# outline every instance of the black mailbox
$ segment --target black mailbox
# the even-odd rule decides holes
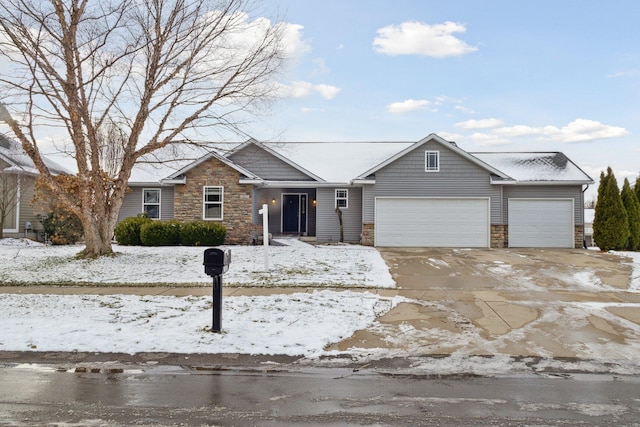
[[[230,250],[224,250],[216,248],[212,248],[204,250],[204,260],[203,264],[205,267],[205,274],[213,277],[221,275],[228,271],[229,265],[231,261],[231,254]]]

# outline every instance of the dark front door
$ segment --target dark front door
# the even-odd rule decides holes
[[[285,194],[283,197],[283,233],[299,233],[300,215],[300,195],[297,194],[293,195],[289,195]]]

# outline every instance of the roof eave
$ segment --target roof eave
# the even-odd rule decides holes
[[[350,182],[354,185],[374,185],[376,184],[376,180],[374,179],[360,179],[358,178],[353,180]]]
[[[262,180],[253,184],[257,185],[263,188],[318,188],[341,187],[352,187],[353,185],[349,182],[328,182],[306,181],[278,181]],[[240,182],[241,184],[244,182]]]
[[[521,185],[525,186],[540,185],[587,185],[594,184],[594,181],[578,180],[554,180],[544,181],[540,180],[530,181],[517,181],[492,181],[491,184]]]

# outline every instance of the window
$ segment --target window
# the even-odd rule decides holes
[[[143,212],[145,212],[149,218],[156,219],[160,219],[160,213],[161,189],[143,189]]]
[[[439,172],[439,151],[425,151],[425,172]]]
[[[336,208],[348,208],[348,190],[346,189],[336,189],[335,192],[335,204]]]
[[[204,187],[204,192],[203,215],[204,220],[223,220],[223,187]]]

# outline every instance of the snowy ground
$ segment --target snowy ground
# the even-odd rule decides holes
[[[114,246],[115,256],[91,260],[82,260],[74,258],[83,246],[46,246],[23,239],[2,239],[0,243],[0,283],[53,284],[94,284],[105,285],[130,284],[209,285],[212,280],[203,273],[203,247],[148,247]],[[396,286],[388,268],[375,248],[352,245],[318,246],[306,244],[294,239],[285,239],[286,246],[270,246],[268,252],[270,271],[265,270],[263,246],[231,246],[231,265],[223,280],[225,286],[348,287],[364,287],[387,288]]]
[[[356,292],[322,288],[388,288],[396,285],[378,251],[372,248],[350,245],[315,246],[288,239],[285,246],[269,247],[269,271],[265,272],[263,247],[231,246],[232,261],[229,271],[223,276],[224,286],[305,287],[301,292],[289,295],[225,297],[223,303],[223,334],[210,333],[212,318],[211,297],[54,295],[0,295],[1,314],[0,350],[83,351],[136,353],[141,352],[224,353],[280,354],[314,356],[322,354],[325,345],[350,336],[355,330],[364,328],[404,298],[384,298],[367,291]],[[19,239],[2,239],[0,243],[0,282],[7,284],[71,284],[100,285],[149,284],[211,286],[211,278],[204,274],[203,248],[183,247],[114,247],[118,255],[94,260],[75,259],[82,246],[46,246]],[[307,294],[306,287],[317,287],[317,291]]]
[[[377,326],[377,318],[403,302],[422,304],[402,297],[387,297],[377,294],[373,288],[393,288],[395,284],[380,254],[373,248],[349,245],[315,246],[290,240],[292,246],[270,247],[270,272],[264,272],[263,247],[232,247],[232,266],[224,278],[224,286],[302,286],[301,292],[283,295],[225,297],[223,311],[223,334],[211,334],[211,297],[134,296],[126,295],[46,295],[0,294],[0,351],[64,351],[137,353],[144,352],[281,354],[298,355],[317,360],[319,356],[336,354],[325,347],[350,336],[356,331]],[[210,287],[211,279],[204,275],[202,263],[203,248],[150,248],[116,247],[117,256],[93,261],[74,259],[80,247],[43,246],[13,239],[0,240],[0,282],[7,284],[49,283],[66,284],[77,283],[102,285],[145,284],[200,284]],[[415,361],[411,371],[437,374],[468,373],[491,375],[531,370],[532,362],[498,354],[491,358],[472,356],[454,351],[450,357]],[[549,359],[536,362],[537,369],[572,369],[595,371],[615,371],[589,360],[569,362]],[[640,254],[626,254],[635,263],[629,290],[640,290]],[[347,353],[355,360],[365,360],[373,353],[351,348]],[[640,374],[640,366],[631,365],[617,368],[619,373]],[[375,358],[393,357],[398,355],[391,349],[375,352]],[[309,287],[318,289],[307,293]]]

